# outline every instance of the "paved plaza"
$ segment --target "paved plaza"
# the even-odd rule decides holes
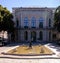
[[[49,56],[50,55],[46,56],[19,56],[9,55],[5,55],[1,54],[3,52],[5,52],[19,46],[20,45],[10,46],[6,46],[0,47],[0,58],[0,63],[60,63],[60,47],[58,45],[54,45],[54,44],[49,43],[44,45],[44,46],[48,47],[50,49],[54,52],[55,52],[55,55]]]
[[[60,63],[60,59],[5,59],[7,58],[4,59],[0,58],[0,63]]]

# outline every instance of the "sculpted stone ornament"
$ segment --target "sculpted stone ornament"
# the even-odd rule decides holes
[[[29,48],[32,48],[32,45],[33,37],[29,44]]]
[[[39,53],[44,53],[44,50],[42,46],[41,48],[41,52]]]

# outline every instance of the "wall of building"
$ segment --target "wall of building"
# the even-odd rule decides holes
[[[32,40],[31,39],[31,32],[34,31],[36,32],[36,41],[39,37],[39,32],[42,31],[43,33],[43,41],[50,41],[49,34],[51,31],[51,41],[52,39],[52,29],[49,29],[53,27],[53,20],[54,22],[53,17],[53,13],[52,9],[48,8],[13,8],[14,11],[13,12],[14,19],[13,19],[15,23],[15,28],[16,26],[16,22],[17,18],[19,22],[18,29],[19,27],[18,34],[18,40],[21,41],[25,41],[24,36],[24,32],[27,31],[28,33],[28,41]],[[31,21],[32,17],[35,17],[36,19],[36,28],[32,29],[31,26]],[[30,29],[24,29],[24,18],[27,17],[28,17],[28,28]],[[43,17],[41,18],[43,18],[43,28],[41,28],[43,29],[39,28],[39,18]],[[51,21],[51,26],[49,28],[49,18]]]

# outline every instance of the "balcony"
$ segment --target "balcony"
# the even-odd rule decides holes
[[[38,29],[43,30],[54,30],[54,27],[47,27],[49,26],[41,27],[33,27],[23,26],[25,27],[17,26],[19,27],[15,27],[15,29],[26,30],[40,30]]]
[[[54,30],[54,28],[52,27],[45,27],[41,28],[31,27],[32,28],[29,27],[25,28],[27,27],[22,28],[21,26],[20,30],[40,30],[38,29],[43,30]]]

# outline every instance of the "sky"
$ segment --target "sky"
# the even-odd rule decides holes
[[[8,7],[6,8],[12,12],[12,8],[15,7],[58,7],[60,4],[60,0],[0,0],[0,5],[4,6],[2,7]]]

